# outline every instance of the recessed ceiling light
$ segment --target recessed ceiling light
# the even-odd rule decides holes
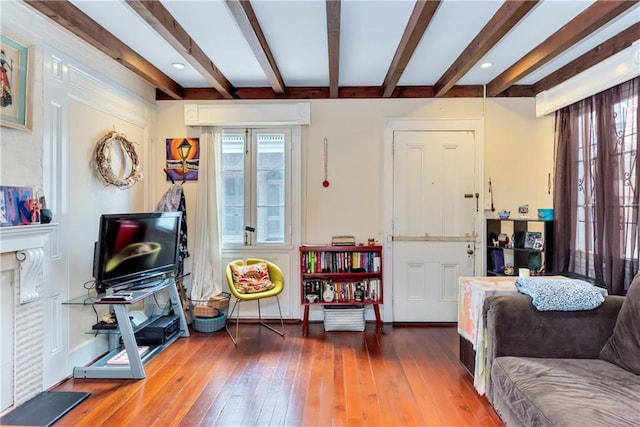
[[[482,69],[483,68],[488,68],[492,66],[492,63],[490,62],[485,62],[480,65]]]
[[[178,62],[173,62],[172,65],[175,68],[179,69],[183,69],[185,68],[185,64]]]

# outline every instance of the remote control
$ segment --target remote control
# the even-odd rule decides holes
[[[105,296],[100,299],[103,301],[127,301],[132,299],[134,294],[130,293],[119,293],[121,294],[116,294]]]

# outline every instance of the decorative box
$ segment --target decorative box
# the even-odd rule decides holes
[[[542,208],[538,209],[538,219],[541,220],[553,220],[554,218],[554,209],[548,208]]]
[[[333,305],[324,307],[324,327],[325,331],[364,331],[365,325],[364,306],[348,305]]]

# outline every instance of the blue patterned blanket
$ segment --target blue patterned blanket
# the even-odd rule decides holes
[[[606,289],[598,288],[585,281],[574,279],[555,279],[540,277],[527,277],[529,278],[518,277],[515,282],[516,287],[519,292],[531,296],[533,305],[540,311],[571,311],[590,310],[596,308],[604,301],[604,297],[607,293]]]

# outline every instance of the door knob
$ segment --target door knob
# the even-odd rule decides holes
[[[466,252],[468,255],[469,256],[473,255],[474,252],[469,243],[466,251]]]

